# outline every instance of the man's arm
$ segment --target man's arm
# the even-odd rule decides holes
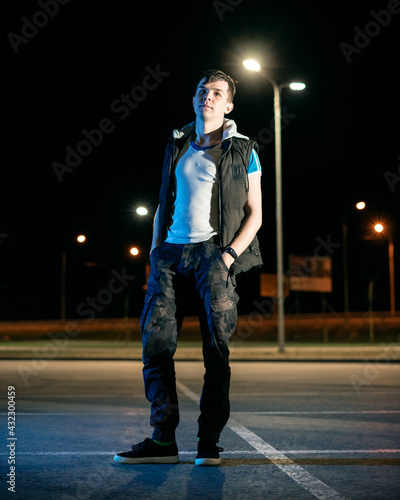
[[[249,188],[247,204],[246,203],[245,210],[246,216],[243,222],[238,235],[234,239],[229,246],[230,246],[234,249],[238,256],[247,248],[254,238],[262,223],[262,205],[261,182],[261,175],[256,174],[249,176]],[[221,256],[228,268],[232,265],[234,259],[229,253],[225,253]]]

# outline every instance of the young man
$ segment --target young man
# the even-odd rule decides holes
[[[175,431],[179,421],[179,413],[173,356],[177,347],[177,337],[183,318],[182,305],[189,284],[195,288],[201,300],[200,319],[205,370],[198,422],[198,452],[195,465],[218,465],[220,461],[218,442],[221,432],[228,420],[230,411],[229,396],[230,375],[228,342],[236,326],[238,297],[235,291],[235,275],[263,265],[256,235],[262,220],[261,193],[261,169],[254,142],[237,132],[235,122],[224,117],[232,111],[235,85],[231,77],[218,70],[210,70],[204,74],[198,84],[192,101],[197,120],[180,130],[175,130],[165,153],[159,204],[155,218],[150,262],[151,268],[141,323],[143,346],[143,372],[146,396],[152,405],[150,422],[154,429],[153,436],[132,447],[132,451],[117,454],[114,458],[118,462],[131,464],[152,463],[178,463],[178,451],[175,439]]]

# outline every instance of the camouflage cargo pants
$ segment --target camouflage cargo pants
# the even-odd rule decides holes
[[[153,250],[150,258],[151,268],[141,320],[143,351],[143,373],[146,397],[151,404],[151,413],[150,422],[153,427],[153,439],[161,441],[174,441],[176,428],[179,422],[179,412],[175,378],[175,369],[173,357],[177,347],[178,333],[183,321],[185,299],[188,294],[188,286],[194,287],[200,299],[200,320],[205,370],[204,383],[200,401],[200,415],[198,419],[198,437],[205,437],[218,441],[220,433],[228,420],[230,411],[229,396],[230,374],[228,341],[235,329],[237,320],[237,306],[238,297],[235,291],[234,278],[229,275],[228,269],[222,258],[220,249],[216,244],[209,242],[186,244],[171,244],[165,242]]]

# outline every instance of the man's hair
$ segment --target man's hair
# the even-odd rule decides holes
[[[205,71],[199,80],[196,86],[196,91],[200,82],[203,80],[205,84],[209,83],[213,83],[219,81],[224,81],[228,83],[228,101],[232,103],[236,92],[236,88],[235,81],[228,75],[221,70],[211,69],[212,70]]]

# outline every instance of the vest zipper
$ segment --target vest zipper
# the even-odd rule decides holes
[[[222,153],[222,154],[218,163],[219,183],[219,198],[218,202],[219,206],[219,239],[221,249],[223,247],[222,236],[222,174],[220,166],[224,158],[230,149],[231,145],[231,141],[229,141],[226,151]],[[228,244],[230,243],[229,241]]]
[[[173,188],[171,184],[171,177],[172,167],[175,155],[176,148],[175,137],[172,137],[172,152],[170,157],[168,173],[169,183],[168,181],[169,186],[166,195],[170,198],[168,202],[171,202],[171,194],[174,198],[174,192]],[[164,219],[164,224],[165,234],[160,236],[164,240],[166,239],[168,232],[168,224],[170,216],[169,211],[166,210],[164,215],[165,221]],[[167,209],[169,205],[170,210],[172,204],[167,202]],[[160,223],[161,226],[161,220]]]

